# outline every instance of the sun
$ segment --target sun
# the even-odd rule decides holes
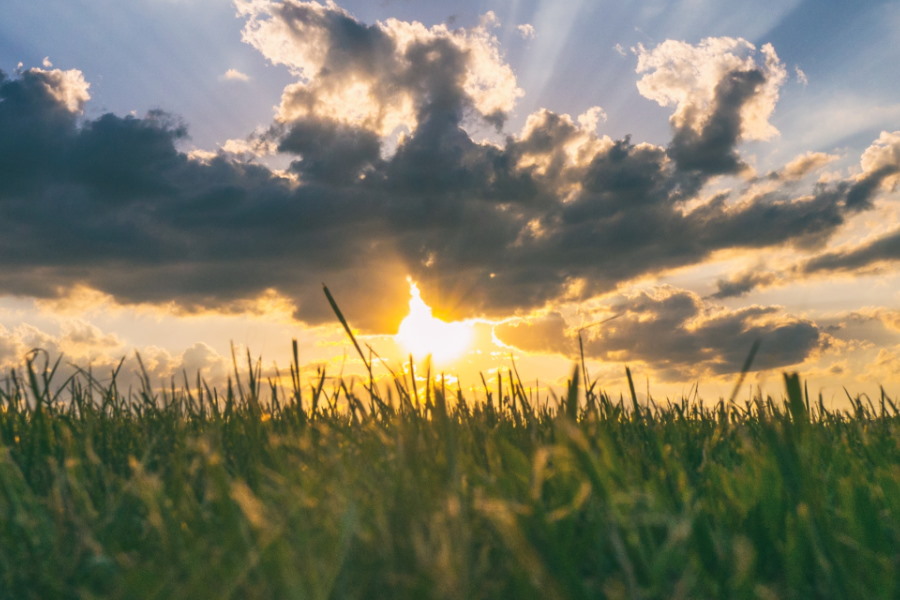
[[[446,364],[459,358],[470,347],[473,337],[473,328],[470,322],[446,322],[433,316],[431,308],[422,300],[419,288],[411,278],[407,277],[410,287],[409,314],[402,320],[395,338],[417,361],[430,355],[434,364]]]

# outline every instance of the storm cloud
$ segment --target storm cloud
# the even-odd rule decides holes
[[[406,274],[419,281],[426,298],[470,314],[498,315],[537,309],[557,299],[584,300],[638,276],[698,263],[719,249],[821,245],[853,214],[870,209],[876,194],[894,184],[900,163],[891,133],[872,146],[862,176],[817,184],[802,193],[786,187],[753,198],[730,192],[703,195],[704,186],[718,175],[739,175],[746,170],[739,143],[775,135],[769,119],[786,73],[773,48],[727,38],[710,38],[695,46],[670,42],[638,53],[639,89],[647,98],[674,108],[671,143],[663,146],[597,135],[594,120],[540,110],[529,117],[522,132],[508,133],[503,125],[522,93],[487,28],[456,29],[390,20],[368,26],[334,5],[292,1],[278,3],[242,1],[236,4],[246,23],[244,38],[272,62],[286,66],[297,79],[284,90],[274,120],[262,138],[293,160],[287,172],[277,172],[250,158],[224,153],[200,160],[182,152],[190,127],[159,110],[140,117],[106,114],[93,119],[82,116],[89,88],[80,71],[30,69],[0,77],[0,247],[0,292],[52,298],[79,284],[109,293],[122,302],[174,302],[188,309],[219,307],[275,289],[296,303],[298,319],[316,323],[333,317],[320,294],[325,281],[356,325],[385,332],[395,327],[407,295]],[[734,348],[719,351],[715,369],[731,369],[758,335],[774,350],[760,364],[789,364],[815,344],[815,328],[801,321],[763,327],[749,324],[761,314],[742,314],[692,330],[676,319],[690,347],[676,349],[692,360],[704,357],[707,337],[735,334]],[[495,129],[501,143],[477,141],[471,133],[477,125]],[[625,337],[612,337],[598,356],[625,347]],[[672,79],[682,61],[692,61],[694,76]],[[675,298],[688,312],[700,310],[692,298]],[[635,347],[639,355],[655,359],[654,348]]]

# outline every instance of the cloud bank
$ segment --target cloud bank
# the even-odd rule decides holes
[[[175,302],[187,309],[221,307],[274,290],[294,301],[299,319],[312,323],[332,318],[319,284],[326,281],[356,325],[393,332],[407,297],[406,274],[419,282],[427,299],[468,314],[503,315],[596,296],[636,277],[699,263],[718,250],[779,247],[820,248],[852,215],[871,209],[879,194],[896,186],[900,163],[900,132],[884,133],[861,157],[862,173],[797,189],[802,176],[831,159],[815,153],[787,164],[766,194],[706,190],[720,176],[754,177],[739,145],[745,140],[768,140],[778,133],[769,121],[787,72],[772,46],[757,47],[742,39],[710,38],[695,45],[671,41],[637,51],[638,90],[651,101],[671,107],[672,140],[666,147],[597,134],[601,108],[576,118],[544,109],[529,116],[522,132],[503,129],[521,91],[488,24],[468,30],[393,20],[366,25],[335,5],[294,1],[240,0],[235,4],[245,23],[244,40],[297,78],[283,92],[271,126],[245,148],[274,148],[293,159],[287,173],[272,171],[246,153],[184,154],[188,126],[159,110],[143,116],[83,116],[89,85],[78,70],[30,69],[0,77],[0,169],[1,293],[52,298],[79,284],[108,293],[123,302]],[[759,308],[691,328],[676,319],[689,347],[669,348],[690,360],[704,360],[707,337],[734,334],[741,343],[757,335],[786,347],[771,364],[797,359],[815,345],[816,329],[804,321],[752,326],[770,310]],[[851,252],[814,257],[803,270],[837,269],[897,257],[896,235]],[[672,303],[684,307],[683,318],[696,318],[697,298],[673,294],[664,301],[646,296],[639,304],[660,323]],[[628,319],[591,348],[600,357],[625,349]],[[679,369],[682,363],[663,357],[656,343],[629,350]],[[713,369],[732,368],[747,344],[725,351]],[[496,129],[501,143],[475,140],[473,130],[485,126]],[[720,295],[735,295],[767,278],[737,282]]]
[[[670,287],[660,288],[613,296],[596,313],[600,318],[578,329],[569,327],[560,313],[551,313],[501,324],[495,327],[495,333],[502,341],[527,351],[550,351],[577,358],[582,347],[586,357],[608,361],[640,361],[650,365],[663,379],[678,380],[734,373],[741,370],[753,345],[760,343],[751,371],[785,367],[802,362],[816,350],[828,346],[828,336],[813,321],[784,314],[783,307],[754,305],[735,310],[728,310],[702,299],[695,293]]]

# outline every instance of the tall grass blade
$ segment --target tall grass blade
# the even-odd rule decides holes
[[[755,359],[755,357],[760,347],[761,341],[758,339],[753,342],[742,367],[741,371],[730,396],[728,402],[729,405],[734,404],[741,387],[746,376],[749,372]]]
[[[354,346],[356,350],[371,376],[372,368],[370,363],[367,359],[356,339],[347,321],[327,286],[323,284],[323,291],[333,311],[339,320]]]
[[[809,424],[809,415],[807,406],[804,400],[803,391],[798,373],[783,374],[787,396],[788,407],[793,423],[801,427]]]
[[[565,403],[565,413],[567,418],[574,423],[577,419],[578,413],[579,381],[579,366],[577,362],[573,369],[572,375],[569,381]]]
[[[631,372],[628,366],[625,367],[626,375],[627,379],[634,412],[634,418],[639,419],[642,414],[641,408],[638,401],[636,392]]]

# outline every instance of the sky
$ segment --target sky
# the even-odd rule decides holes
[[[435,365],[469,388],[515,365],[524,380],[551,387],[563,383],[583,351],[590,377],[609,390],[621,387],[626,364],[656,397],[678,397],[697,388],[709,399],[727,396],[755,343],[759,345],[745,386],[777,392],[782,371],[799,371],[830,402],[852,393],[900,395],[900,122],[900,3],[891,1],[773,0],[590,1],[492,0],[446,3],[394,0],[330,3],[257,0],[5,0],[0,11],[0,367],[8,371],[35,347],[102,374],[138,352],[151,375],[161,380],[185,372],[220,381],[232,368],[232,348],[287,370],[291,339],[297,339],[304,373],[359,374],[361,365],[322,291],[326,284],[361,341],[383,359],[378,368],[402,371],[405,356],[433,353]]]

